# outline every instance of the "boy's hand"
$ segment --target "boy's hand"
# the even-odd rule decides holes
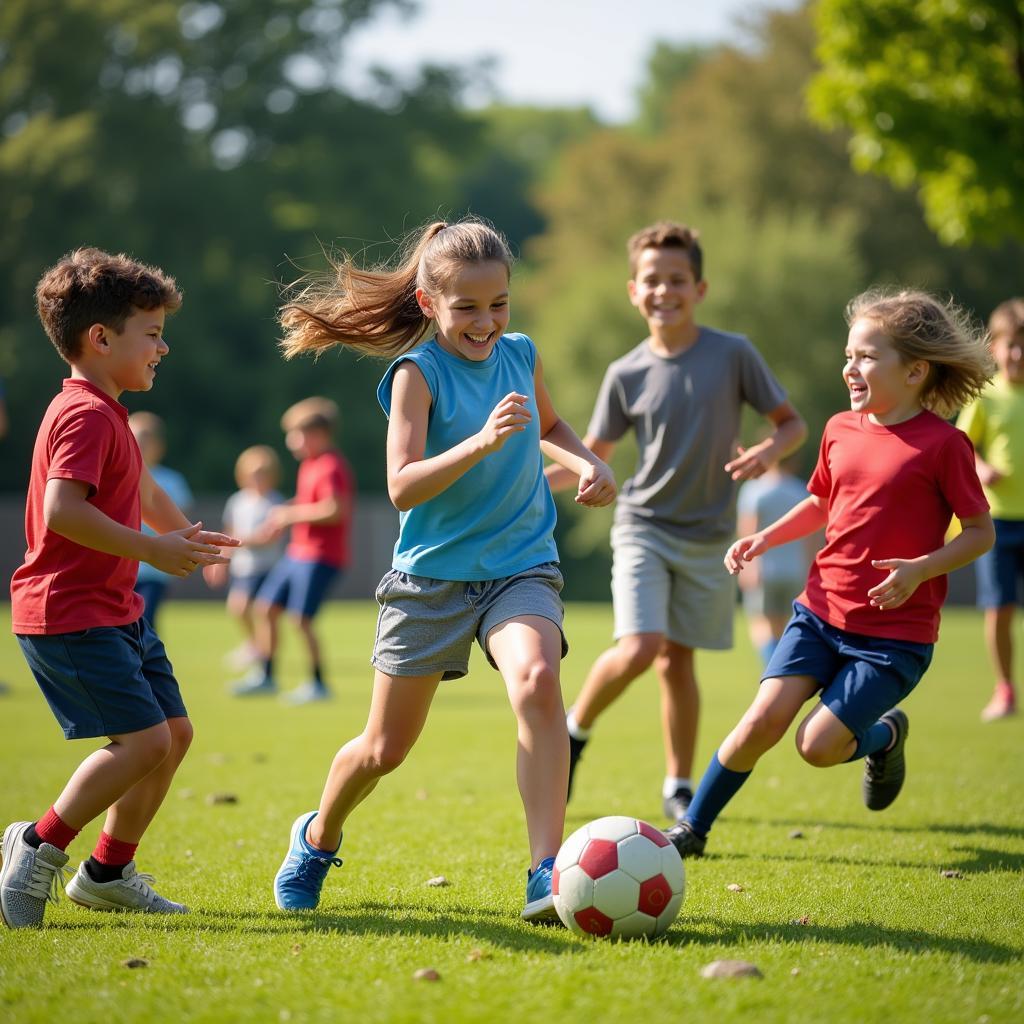
[[[873,559],[871,563],[874,568],[891,570],[888,576],[880,583],[867,592],[871,605],[882,610],[897,608],[908,600],[925,579],[924,573],[917,560],[891,559]]]
[[[220,554],[219,548],[209,541],[224,546],[233,546],[238,543],[235,539],[222,534],[203,531],[201,522],[151,538],[149,564],[171,575],[184,578],[200,566],[227,563],[228,559]]]
[[[741,571],[745,563],[762,554],[765,549],[764,537],[760,534],[754,534],[739,539],[730,546],[724,558],[724,565],[730,574],[735,575]]]
[[[216,563],[214,564],[204,565],[202,571],[204,580],[211,589],[219,589],[225,586],[229,577],[229,570],[227,565],[223,563]]]
[[[1003,474],[987,463],[983,463],[979,460],[976,467],[978,477],[983,486],[992,487],[999,483],[1003,478]]]
[[[732,481],[738,481],[757,478],[764,474],[771,466],[773,462],[764,456],[765,449],[764,444],[745,449],[741,446],[737,446],[737,457],[724,465],[724,470],[731,475]]]
[[[510,393],[504,397],[492,411],[478,436],[484,451],[489,453],[500,449],[512,434],[522,432],[532,416],[527,407],[528,397],[517,393]]]
[[[576,503],[591,508],[604,507],[614,501],[617,493],[617,486],[611,469],[602,461],[596,461],[590,463],[580,476],[577,494],[575,498]]]

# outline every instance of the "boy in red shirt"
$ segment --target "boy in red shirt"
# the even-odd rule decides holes
[[[105,822],[94,852],[68,883],[66,892],[74,902],[90,908],[181,914],[186,908],[158,895],[135,867],[134,854],[192,740],[192,728],[162,643],[142,617],[143,601],[133,590],[140,560],[181,578],[201,566],[223,561],[218,547],[236,542],[190,523],[147,472],[118,396],[124,391],[149,391],[168,347],[162,336],[165,316],[180,307],[181,296],[172,277],[125,257],[86,247],[71,253],[43,275],[35,291],[41,324],[72,372],[44,415],[34,446],[26,510],[27,553],[11,582],[12,626],[35,678],[68,739],[106,736],[110,743],[86,757],[42,819],[12,823],[3,832],[0,874],[0,913],[11,929],[41,925],[47,900],[54,901],[67,873],[67,846],[90,821],[105,811]],[[152,537],[140,531],[143,520],[158,533]]]
[[[712,824],[749,776],[760,757],[780,740],[807,700],[818,699],[797,730],[796,747],[807,763],[821,768],[864,758],[863,799],[869,810],[884,810],[899,794],[905,778],[904,748],[909,729],[907,715],[897,706],[915,687],[930,664],[949,572],[979,557],[993,545],[995,534],[968,437],[942,419],[978,395],[995,369],[986,344],[956,311],[922,292],[869,293],[853,300],[846,311],[849,330],[843,374],[852,408],[833,417],[826,426],[808,498],[765,529],[735,541],[725,556],[725,566],[733,574],[764,551],[825,527],[825,544],[814,560],[805,589],[794,604],[794,614],[767,665],[755,701],[716,752],[683,819],[667,833],[682,856],[701,856]],[[954,514],[963,530],[946,544],[946,533]]]
[[[314,629],[314,619],[332,584],[350,562],[350,530],[354,490],[353,476],[347,461],[334,447],[333,434],[338,418],[338,406],[328,398],[311,397],[293,405],[284,414],[281,422],[288,448],[300,462],[295,498],[269,511],[265,541],[290,528],[292,534],[284,556],[271,570],[256,595],[254,606],[255,641],[262,655],[261,664],[232,691],[237,696],[269,695],[278,692],[272,669],[278,641],[278,618],[286,609],[303,638],[309,656],[310,676],[306,683],[286,695],[290,703],[298,704],[328,699],[330,694],[324,679],[320,645]]]

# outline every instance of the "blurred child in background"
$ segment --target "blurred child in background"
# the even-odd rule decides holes
[[[155,481],[186,516],[190,514],[194,499],[183,474],[162,464],[166,450],[165,427],[160,417],[151,412],[139,411],[130,415],[128,423],[139,447],[144,463]],[[142,560],[134,589],[144,600],[144,619],[155,626],[157,613],[173,577]],[[143,523],[143,531],[151,535],[155,532],[147,525]]]
[[[277,693],[273,662],[278,648],[278,619],[286,610],[302,637],[308,658],[309,674],[306,682],[286,695],[291,704],[326,700],[330,694],[325,678],[320,643],[314,628],[315,618],[332,584],[350,562],[350,536],[354,497],[354,477],[347,461],[335,446],[334,435],[339,415],[337,405],[328,398],[312,397],[296,403],[284,413],[281,423],[287,447],[300,463],[295,498],[269,509],[266,520],[267,532],[260,535],[266,543],[290,529],[291,533],[284,557],[273,566],[258,591],[253,605],[255,635],[260,661],[249,676],[234,688],[234,695],[244,697]]]
[[[738,578],[752,644],[767,664],[792,614],[792,602],[802,589],[810,564],[822,538],[820,532],[767,551],[759,561],[751,563]],[[795,475],[796,457],[788,456],[758,478],[746,481],[739,490],[737,500],[737,535],[742,536],[761,531],[807,497],[806,484]]]
[[[996,675],[995,690],[980,716],[986,723],[1015,714],[1017,707],[1014,678],[1013,622],[1024,576],[1024,298],[1013,298],[997,306],[989,320],[990,346],[998,368],[997,375],[983,395],[962,411],[957,424],[974,443],[977,471],[991,507],[996,533],[995,547],[976,561],[979,605],[984,609],[985,640]]]
[[[222,586],[230,579],[227,610],[240,623],[244,638],[242,644],[227,656],[226,661],[232,668],[245,669],[260,659],[256,641],[253,608],[255,596],[270,570],[283,554],[284,544],[279,530],[270,523],[270,511],[285,500],[276,489],[280,478],[280,463],[276,452],[270,446],[259,445],[244,449],[235,462],[235,479],[240,489],[229,497],[223,513],[223,529],[240,541],[240,547],[231,550],[230,565],[215,564],[203,571],[210,586]]]

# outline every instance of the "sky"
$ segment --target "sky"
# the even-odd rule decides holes
[[[342,82],[357,93],[367,89],[367,69],[377,63],[405,79],[425,62],[470,67],[482,62],[500,101],[545,106],[589,106],[605,121],[626,121],[634,115],[636,93],[643,80],[646,60],[656,42],[697,43],[743,40],[742,19],[767,7],[793,8],[800,0],[503,0],[500,4],[483,0],[420,0],[418,13],[411,15],[388,10],[352,33],[348,40]],[[487,102],[493,93],[470,85],[465,97],[472,106]]]

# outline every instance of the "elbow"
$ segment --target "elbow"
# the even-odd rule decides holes
[[[415,503],[411,499],[405,488],[396,482],[389,482],[388,487],[388,497],[395,509],[400,512],[405,512],[410,510]]]
[[[985,554],[994,547],[996,539],[995,527],[990,519],[985,525],[983,529],[983,546],[980,554]]]

